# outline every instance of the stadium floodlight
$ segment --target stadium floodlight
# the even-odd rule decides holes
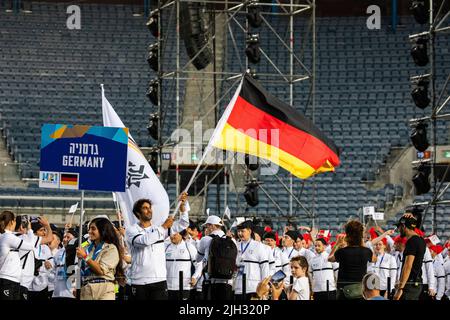
[[[247,12],[246,17],[250,25],[255,28],[259,28],[262,24],[263,21],[261,15],[261,6],[258,5],[257,1],[251,1],[247,6]]]
[[[413,130],[410,136],[411,141],[414,147],[420,152],[424,152],[429,147],[429,143],[427,139],[427,124],[422,122],[418,122],[413,128]]]
[[[252,181],[246,184],[246,189],[244,192],[244,196],[246,201],[249,206],[254,207],[258,205],[259,204],[258,193],[258,189],[259,183],[255,180],[257,179],[252,179]]]
[[[428,37],[424,36],[419,36],[421,37],[417,37],[412,40],[413,44],[410,52],[416,65],[420,66],[424,66],[428,64],[429,62],[427,47]]]
[[[261,59],[261,55],[259,43],[259,35],[257,34],[248,35],[247,41],[247,47],[245,51],[247,57],[250,62],[254,64],[259,63]]]
[[[159,79],[155,79],[150,81],[148,90],[146,95],[149,99],[154,105],[158,105],[159,87]]]
[[[429,105],[430,101],[429,97],[428,96],[428,87],[429,81],[426,79],[420,79],[415,83],[415,87],[412,89],[411,95],[416,106],[422,109],[424,109]]]
[[[425,24],[428,22],[429,18],[429,8],[428,1],[430,0],[413,0],[411,3],[410,9],[412,12],[417,23],[421,24]]]
[[[412,181],[414,185],[416,195],[419,195],[427,193],[431,188],[430,182],[429,180],[429,176],[431,172],[431,168],[430,167],[425,165],[426,164],[421,164],[417,169],[417,173],[413,176]]]
[[[245,163],[248,169],[252,171],[254,171],[258,169],[259,167],[259,162],[257,157],[246,154],[245,157]]]
[[[146,24],[149,30],[154,37],[159,37],[158,23],[159,15],[159,11],[157,10],[155,10],[151,12],[150,15],[148,22]]]
[[[148,48],[148,52],[147,61],[151,69],[155,71],[158,71],[158,52],[159,44],[157,43],[153,43],[155,44],[151,44]]]
[[[159,134],[158,135],[158,130],[159,126],[158,125],[159,117],[158,113],[152,113],[154,114],[150,114],[149,124],[147,128],[149,134],[153,139],[158,140]]]

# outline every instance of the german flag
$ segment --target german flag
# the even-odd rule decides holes
[[[77,186],[78,184],[78,174],[62,173],[61,174],[61,185],[73,186]]]
[[[221,149],[253,155],[269,160],[290,172],[295,176],[304,179],[316,174],[329,171],[334,171],[334,168],[340,164],[339,151],[334,142],[325,136],[310,120],[290,106],[271,95],[255,80],[246,74],[229,105],[226,109],[216,128],[210,141],[213,146]]]

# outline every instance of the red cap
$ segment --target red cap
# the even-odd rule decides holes
[[[443,250],[444,248],[440,245],[433,245],[428,248],[433,251],[437,254],[440,254]]]
[[[368,230],[368,231],[371,237],[371,241],[372,240],[378,237],[378,236],[377,232],[376,232],[374,227],[373,227]]]
[[[424,237],[424,232],[417,228],[414,229],[414,230],[420,237]]]
[[[271,232],[272,230],[272,228],[268,226],[267,225],[264,229],[265,232]]]
[[[302,235],[304,240],[307,241],[312,241],[312,238],[310,234],[309,233],[305,233]]]
[[[402,237],[399,235],[397,236],[393,239],[395,243],[399,243],[406,244],[407,240],[406,237]]]

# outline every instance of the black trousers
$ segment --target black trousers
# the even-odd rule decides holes
[[[194,289],[192,290],[190,290],[190,295],[189,300],[194,301],[202,301],[203,299],[203,293],[202,291],[198,291]]]
[[[251,300],[251,298],[256,294],[254,293],[246,293],[248,294],[243,295],[245,294],[235,294],[234,296],[236,301],[247,301]]]
[[[45,301],[49,300],[48,295],[48,288],[43,289],[45,290],[35,292],[33,291],[28,291],[28,300],[31,301]]]
[[[190,290],[184,290],[180,292],[179,290],[168,290],[168,300],[174,301],[183,300],[188,300],[190,297]]]
[[[20,300],[20,283],[15,282],[5,279],[1,279],[0,277],[0,301],[5,300]]]
[[[423,291],[423,289],[424,285],[420,284],[416,285],[407,283],[404,287],[403,289],[403,293],[400,299],[403,300],[419,300],[420,298],[420,296]]]
[[[229,301],[234,300],[234,296],[232,288],[232,286],[228,284],[224,283],[209,283],[208,281],[204,281],[203,284],[202,288],[203,296],[203,300],[210,301]]]
[[[433,299],[434,298],[430,296],[428,292],[429,288],[428,284],[423,284],[422,286],[422,290],[419,297],[419,300],[426,301],[432,301]]]
[[[123,287],[124,286],[119,286],[119,291],[116,295],[116,300],[125,301],[130,300],[131,292],[131,286],[127,284]]]
[[[23,301],[27,301],[28,299],[28,289],[26,287],[22,286],[20,286],[20,300]]]
[[[336,290],[332,290],[334,291],[325,292],[327,291],[321,292],[314,292],[313,295],[313,299],[316,300],[320,301],[321,300],[336,300]]]
[[[168,300],[167,284],[165,280],[161,282],[153,283],[145,285],[131,285],[131,293],[130,300],[135,300],[139,301],[144,300]]]

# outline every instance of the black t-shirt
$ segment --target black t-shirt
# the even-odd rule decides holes
[[[409,255],[415,256],[409,277],[407,281],[409,282],[413,282],[417,281],[421,282],[422,270],[422,266],[424,254],[425,254],[426,246],[424,239],[420,237],[415,235],[410,238],[406,243],[404,253],[403,251],[403,256],[402,271],[403,269],[403,265],[406,260],[406,257]]]
[[[371,262],[373,254],[371,250],[366,247],[346,247],[337,250],[334,255],[337,262],[339,262],[338,280],[338,284],[346,285],[346,282],[361,282],[364,276],[367,272],[367,263]]]

